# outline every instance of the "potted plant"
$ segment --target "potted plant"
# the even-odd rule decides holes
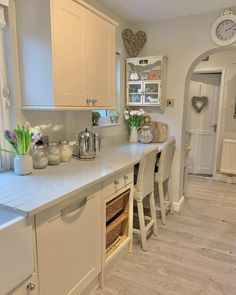
[[[92,114],[92,126],[98,126],[98,123],[101,116],[99,112],[93,111]]]
[[[30,155],[30,151],[31,143],[34,142],[35,143],[42,138],[39,130],[29,130],[29,127],[21,126],[17,125],[17,127],[13,131],[7,130],[4,133],[4,137],[7,142],[11,145],[12,149],[12,151],[4,149],[0,149],[2,151],[10,153],[14,155],[14,170],[17,175],[27,175],[32,173],[33,169],[33,163],[32,158]]]
[[[116,110],[112,110],[110,113],[111,124],[112,123],[118,123],[119,115],[120,115],[118,111]]]
[[[124,117],[127,122],[127,123],[131,130],[130,137],[130,142],[134,142],[134,143],[138,142],[138,128],[140,128],[142,123],[143,117],[145,113],[142,109],[138,110],[125,110],[124,113]]]
[[[112,110],[110,113],[111,124],[112,123],[118,123],[119,118],[120,114],[117,110]]]

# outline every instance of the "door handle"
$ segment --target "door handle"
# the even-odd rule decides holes
[[[210,126],[213,128],[214,128],[214,132],[216,133],[217,129],[217,124],[215,122],[215,124]]]
[[[87,197],[83,198],[82,200],[77,203],[72,204],[72,205],[65,208],[61,210],[61,216],[67,216],[72,214],[72,212],[74,216],[75,212],[81,209],[86,205],[87,201]]]

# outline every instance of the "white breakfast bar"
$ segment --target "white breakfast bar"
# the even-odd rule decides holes
[[[33,234],[30,242],[34,255],[34,270],[29,277],[26,277],[24,282],[18,282],[10,287],[14,290],[9,290],[9,281],[7,287],[11,294],[17,295],[32,294],[48,295],[87,294],[92,290],[102,284],[104,275],[108,271],[111,260],[118,261],[132,246],[132,205],[133,169],[134,165],[139,163],[142,152],[150,146],[157,145],[160,152],[163,144],[155,144],[126,143],[105,148],[98,154],[96,159],[92,161],[81,161],[74,159],[66,163],[62,163],[58,166],[50,166],[42,170],[34,170],[32,175],[26,176],[18,176],[11,172],[0,172],[0,209],[13,210],[24,216],[27,222],[31,221]],[[125,214],[129,213],[128,226],[125,235],[114,248],[108,256],[105,250],[106,242],[106,204],[118,196],[127,192],[130,196]],[[6,295],[0,289],[0,295]],[[109,230],[114,227],[111,223]],[[0,265],[0,274],[2,270]]]

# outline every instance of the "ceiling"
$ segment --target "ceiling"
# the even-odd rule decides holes
[[[179,17],[208,13],[223,9],[232,7],[236,6],[236,0],[99,0],[102,2],[108,7],[123,18],[128,22],[132,24],[143,23],[157,21]]]

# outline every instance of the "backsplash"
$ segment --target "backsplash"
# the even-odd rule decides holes
[[[91,115],[91,111],[58,111],[54,112],[48,111],[24,111],[24,123],[28,122],[32,127],[36,126],[40,126],[42,131],[43,135],[48,135],[50,141],[58,141],[63,139],[67,139],[71,141],[75,141],[79,133],[87,128],[98,134],[102,137],[102,141],[103,147],[123,142],[128,140],[128,130],[124,124],[122,119],[120,125],[115,126],[101,127],[92,127]]]

